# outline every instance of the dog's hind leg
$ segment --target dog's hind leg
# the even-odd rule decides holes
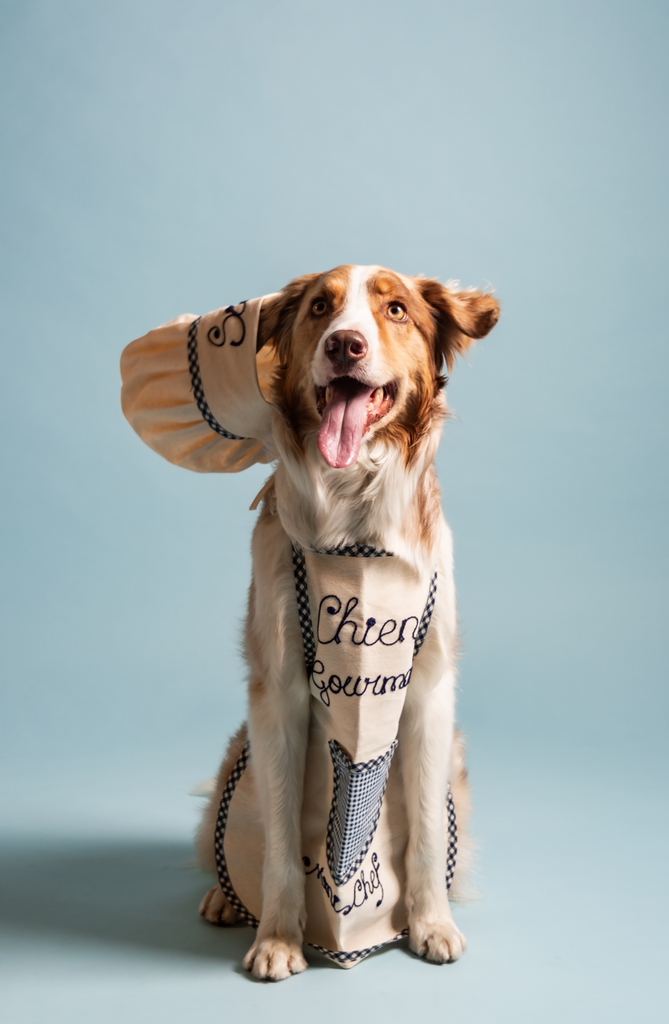
[[[206,893],[201,902],[199,908],[199,914],[212,924],[219,925],[233,925],[237,920],[238,915],[226,898],[219,883]]]

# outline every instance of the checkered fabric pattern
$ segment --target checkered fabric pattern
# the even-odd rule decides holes
[[[413,657],[415,658],[422,646],[426,636],[436,602],[437,586],[437,571],[435,570],[430,583],[427,600],[416,635],[414,643],[414,652]]]
[[[405,929],[386,942],[367,948],[361,950],[347,951],[332,951],[313,943],[307,943],[313,948],[331,960],[337,963],[353,965],[384,946],[396,942],[409,935],[408,929]]]
[[[338,886],[349,881],[360,867],[372,841],[377,826],[391,762],[398,743],[397,738],[386,753],[369,762],[353,763],[333,739],[329,743],[334,772],[334,789],[328,825],[326,846],[328,863],[333,879]]]
[[[450,890],[455,871],[457,854],[457,829],[456,816],[453,795],[449,784],[447,799],[447,807],[448,829],[449,837],[448,842],[446,868],[446,883],[447,891]]]
[[[377,549],[370,545],[360,544],[356,544],[335,548],[319,550],[318,553],[323,554],[344,556],[369,558],[374,557],[394,557],[393,553],[382,549]]]
[[[198,317],[191,323],[188,334],[188,361],[193,393],[199,409],[204,420],[216,433],[230,440],[245,440],[245,439],[226,430],[220,425],[211,412],[205,398],[200,375],[197,347],[197,329],[202,317]]]
[[[303,551],[293,544],[293,562],[299,620],[302,634],[305,659],[308,673],[310,673],[315,659],[316,651],[316,646],[310,613],[306,565]]]
[[[230,802],[237,784],[243,774],[248,762],[250,752],[249,743],[247,742],[232,772],[223,792],[218,814],[215,832],[215,857],[220,885],[228,901],[244,922],[256,928],[259,922],[240,901],[233,887],[229,875],[224,850],[224,839]]]

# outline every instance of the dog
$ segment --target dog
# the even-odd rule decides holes
[[[256,937],[243,962],[257,979],[280,980],[304,970],[303,940],[306,914],[302,821],[311,710],[331,695],[310,685],[295,587],[295,553],[359,551],[363,544],[375,553],[389,554],[423,579],[438,575],[438,593],[421,653],[412,665],[397,728],[397,784],[405,809],[407,837],[400,868],[410,949],[435,964],[458,960],[467,945],[453,919],[445,879],[449,835],[444,812],[450,787],[457,815],[459,851],[451,895],[462,893],[471,846],[466,828],[469,796],[462,741],[455,727],[455,687],[458,644],[451,534],[442,513],[434,460],[447,410],[444,375],[475,339],[485,337],[499,319],[499,304],[491,294],[381,268],[348,265],[294,279],[277,295],[264,299],[258,321],[258,348],[272,352],[276,363],[270,397],[277,411],[272,428],[274,472],[264,489],[252,543],[252,572],[245,632],[245,655],[248,666],[248,724],[232,739],[197,836],[198,861],[208,870],[216,871],[217,824],[222,800],[247,742],[251,751],[264,848],[261,866],[261,909]],[[199,914],[214,924],[233,924],[241,914],[220,884],[203,898]],[[337,911],[333,886],[320,868],[320,883]],[[380,882],[371,870],[361,889],[362,899]]]

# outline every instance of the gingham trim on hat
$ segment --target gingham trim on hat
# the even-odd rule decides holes
[[[248,440],[232,433],[221,426],[211,412],[206,400],[201,380],[197,348],[197,329],[202,318],[198,317],[191,323],[188,333],[188,361],[193,393],[199,410],[203,418],[210,428],[220,435],[231,440]]]

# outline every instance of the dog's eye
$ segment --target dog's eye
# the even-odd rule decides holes
[[[321,316],[325,313],[327,308],[327,302],[323,299],[316,299],[312,304],[311,311],[313,315],[317,316]]]
[[[399,322],[403,321],[407,319],[407,315],[405,307],[400,302],[392,302],[387,309],[387,314],[391,320]]]

